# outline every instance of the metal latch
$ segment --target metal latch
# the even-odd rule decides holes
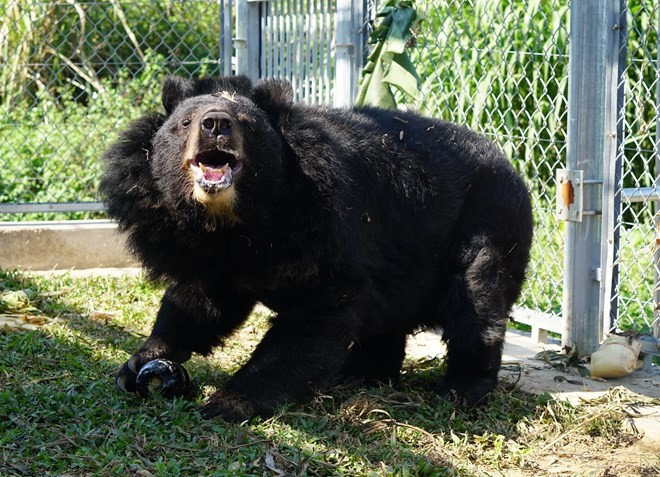
[[[592,210],[584,210],[583,205],[583,187],[590,184],[599,185],[603,185],[603,180],[594,179],[586,180],[583,177],[585,173],[581,170],[558,169],[556,175],[556,211],[559,218],[566,221],[582,222],[583,216],[588,215],[599,215],[602,211]]]
[[[582,170],[578,170],[558,169],[556,175],[556,209],[558,217],[563,220],[581,222],[583,213],[583,176],[584,174]]]

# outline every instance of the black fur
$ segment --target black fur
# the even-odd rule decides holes
[[[133,390],[136,371],[156,356],[183,362],[194,352],[206,354],[246,319],[255,302],[262,302],[278,314],[250,359],[202,409],[203,414],[235,421],[270,413],[281,403],[308,399],[316,389],[326,388],[345,378],[384,379],[397,377],[403,360],[406,335],[419,327],[441,328],[448,348],[448,370],[439,392],[456,391],[469,406],[478,403],[496,384],[508,312],[520,293],[528,261],[532,232],[531,204],[523,182],[496,146],[479,134],[458,125],[405,112],[374,109],[337,109],[294,104],[288,82],[264,81],[252,85],[246,78],[167,79],[162,90],[166,115],[150,114],[133,123],[105,154],[106,170],[101,187],[110,214],[128,234],[130,245],[152,277],[170,280],[151,335],[117,375],[122,389]],[[215,212],[193,197],[193,180],[181,156],[191,142],[205,140],[188,129],[183,119],[199,120],[200,111],[210,108],[228,113],[232,121],[230,144],[241,149],[242,167],[231,187],[236,199],[229,208]]]

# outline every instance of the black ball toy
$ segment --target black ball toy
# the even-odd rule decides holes
[[[140,370],[136,378],[136,387],[138,392],[142,397],[146,398],[153,395],[160,395],[166,398],[171,398],[185,395],[191,389],[191,380],[188,372],[181,364],[165,359],[155,359],[145,364]]]

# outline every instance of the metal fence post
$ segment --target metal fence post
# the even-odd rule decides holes
[[[608,62],[612,65],[607,69],[606,102],[606,133],[616,137],[616,141],[611,141],[606,138],[604,155],[603,214],[602,232],[603,236],[601,258],[602,279],[601,284],[601,340],[610,330],[618,313],[618,295],[614,293],[619,283],[619,266],[616,258],[619,252],[620,229],[622,200],[622,179],[623,157],[622,143],[624,134],[623,121],[619,121],[620,115],[624,114],[625,88],[624,78],[626,65],[628,29],[627,24],[627,0],[618,0],[619,6],[618,11],[612,11],[611,23],[614,34],[610,36],[607,50],[609,55]]]
[[[335,107],[351,106],[353,95],[353,88],[355,83],[353,63],[353,57],[355,53],[353,29],[354,24],[353,19],[353,0],[336,0],[335,47],[335,78],[333,94],[333,103]]]
[[[236,36],[234,40],[236,53],[236,73],[245,75],[254,81],[259,78],[260,33],[260,24],[259,17],[260,1],[248,0],[237,0],[236,13]]]
[[[364,48],[367,43],[369,30],[368,25],[371,18],[368,17],[369,13],[367,4],[368,0],[353,0],[353,20],[352,35],[354,47],[353,62],[353,74],[351,88],[351,106],[357,96],[358,86],[361,77],[361,73],[366,63],[368,55],[368,50]]]
[[[660,202],[654,201],[652,206],[654,211],[655,247],[653,256],[654,270],[653,314],[652,333],[656,339],[656,343],[660,345]],[[656,114],[656,129],[655,152],[655,177],[654,186],[657,191],[660,187],[660,115]],[[656,109],[660,104],[660,82],[656,82]],[[656,73],[660,70],[660,47],[657,52]],[[645,361],[645,369],[649,370],[651,363],[651,359],[649,354]],[[660,28],[660,17],[658,20],[658,28]]]
[[[232,14],[232,6],[233,0],[219,0],[221,3],[221,42],[220,46],[221,52],[220,56],[221,60],[221,75],[228,76],[232,74],[232,56],[233,51],[232,40],[233,33]]]
[[[610,72],[615,65],[608,50],[613,44],[612,36],[620,33],[612,27],[618,23],[619,0],[598,1],[584,0],[573,0],[571,4],[568,115],[567,168],[571,171],[581,171],[582,177],[574,180],[574,186],[583,189],[583,209],[581,221],[565,221],[565,263],[563,309],[566,329],[561,339],[564,345],[575,346],[584,354],[593,352],[597,348],[601,334],[600,303],[601,294],[602,186],[604,175],[605,152],[616,146],[616,135],[608,117],[610,110],[607,99],[613,96],[607,91],[614,86],[616,99],[616,87],[607,79],[614,77]]]

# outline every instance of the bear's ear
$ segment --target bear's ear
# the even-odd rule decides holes
[[[292,86],[287,80],[279,79],[260,80],[254,87],[252,99],[255,104],[261,109],[266,112],[274,125],[279,124],[280,120],[284,113],[289,111],[293,103],[294,96]]]
[[[192,95],[194,87],[193,81],[177,77],[169,76],[164,81],[162,88],[162,102],[167,115],[169,116],[180,102],[184,99]]]

